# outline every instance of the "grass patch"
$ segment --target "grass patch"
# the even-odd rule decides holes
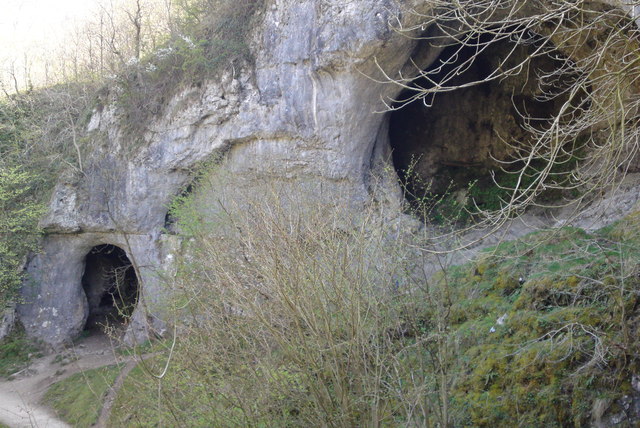
[[[118,393],[107,425],[114,427],[157,427],[172,426],[195,427],[220,426],[247,426],[247,414],[243,412],[243,406],[224,394],[216,394],[223,380],[218,381],[211,373],[204,375],[180,359],[172,361],[171,368],[162,379],[157,379],[149,374],[161,374],[166,364],[168,352],[148,359],[134,368],[127,377]],[[268,424],[254,419],[254,426],[289,426],[282,416],[275,413]],[[186,348],[182,345],[175,350],[176,354],[185,354]],[[211,368],[203,367],[206,372]],[[247,400],[251,399],[248,393]]]
[[[118,393],[107,426],[120,427],[130,426],[143,427],[174,426],[206,426],[207,424],[201,413],[184,411],[197,403],[197,395],[192,393],[197,387],[195,382],[177,382],[181,376],[180,370],[171,370],[162,382],[148,375],[144,368],[153,373],[161,373],[166,356],[157,356],[148,359],[141,365],[136,366],[128,375]],[[180,412],[182,416],[190,415],[192,419],[185,419],[181,418],[178,423],[170,408],[163,405],[166,396],[175,397],[181,405]],[[189,396],[189,400],[181,401],[185,396]],[[181,385],[175,390],[173,385]]]
[[[96,423],[104,403],[103,399],[121,371],[122,365],[112,365],[75,374],[51,386],[45,395],[44,402],[55,410],[57,416],[75,427],[90,427]]]
[[[16,326],[12,332],[0,342],[0,377],[6,377],[21,370],[29,365],[33,356],[40,356],[38,348],[30,342],[29,342],[24,333],[23,327]]]

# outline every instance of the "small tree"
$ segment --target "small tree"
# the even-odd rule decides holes
[[[43,207],[33,196],[33,186],[38,182],[38,177],[32,173],[24,171],[19,167],[0,167],[0,308],[14,298],[22,279],[22,269],[27,253],[36,249],[38,241],[38,232],[37,223],[43,211]]]

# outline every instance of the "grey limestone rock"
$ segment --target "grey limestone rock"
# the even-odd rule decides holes
[[[162,112],[149,122],[138,146],[134,148],[119,125],[116,104],[95,111],[88,127],[95,143],[86,160],[83,174],[70,174],[59,180],[41,225],[47,231],[43,249],[27,266],[32,279],[25,284],[22,302],[17,311],[28,333],[57,348],[83,330],[89,307],[82,285],[86,255],[96,245],[109,244],[122,248],[141,268],[141,302],[131,320],[127,340],[141,340],[148,335],[147,323],[161,313],[163,290],[157,275],[170,264],[166,258],[173,248],[163,234],[169,202],[189,183],[191,171],[204,161],[225,152],[225,168],[245,178],[248,185],[280,178],[302,183],[325,184],[327,190],[361,203],[368,197],[372,166],[382,169],[389,151],[373,148],[385,140],[378,135],[386,120],[383,100],[398,94],[398,87],[374,81],[382,77],[379,68],[396,71],[406,64],[417,42],[393,31],[392,22],[407,7],[425,8],[424,2],[381,0],[342,1],[308,0],[275,0],[262,16],[262,23],[251,33],[256,63],[250,67],[225,69],[220,76],[198,87],[189,88],[169,99]],[[388,198],[397,202],[401,197],[396,180],[386,180]]]
[[[15,324],[15,320],[16,318],[15,313],[15,309],[14,305],[9,307],[5,308],[0,317],[0,340],[7,336],[12,331]]]
[[[201,85],[187,88],[166,101],[163,110],[143,126],[145,130],[134,142],[121,127],[116,102],[95,111],[89,125],[92,151],[86,156],[83,174],[68,174],[57,182],[47,213],[40,223],[47,233],[42,250],[28,265],[30,279],[24,286],[23,301],[16,310],[28,333],[57,348],[82,331],[90,309],[82,283],[87,254],[98,245],[108,244],[120,247],[137,267],[140,285],[139,303],[130,320],[127,341],[142,341],[151,334],[163,334],[163,301],[168,293],[159,278],[168,271],[177,246],[165,229],[169,203],[189,185],[193,172],[201,163],[224,155],[224,167],[249,187],[279,180],[301,190],[323,188],[329,201],[335,195],[360,205],[373,197],[390,205],[398,220],[402,218],[403,197],[390,161],[389,116],[384,103],[396,97],[402,88],[384,82],[383,71],[395,77],[400,69],[407,75],[433,62],[442,49],[418,41],[393,31],[398,22],[410,27],[417,16],[406,11],[427,12],[428,2],[412,0],[272,0],[251,33],[251,43],[255,61],[243,67],[230,66]]]

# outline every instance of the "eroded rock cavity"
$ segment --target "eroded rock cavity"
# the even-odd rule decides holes
[[[114,245],[105,244],[93,247],[86,257],[84,274],[82,278],[82,285],[88,301],[89,311],[85,329],[89,330],[99,328],[103,326],[119,324],[125,321],[131,316],[138,299],[138,280],[134,269],[124,250]]]
[[[526,60],[539,45],[535,35],[530,35],[523,44],[506,38],[494,41],[481,40],[464,47],[457,45],[446,47],[439,57],[426,71],[433,82],[423,77],[415,81],[415,85],[427,89],[433,88],[435,83],[454,87],[475,82],[481,83],[441,93],[404,105],[401,100],[397,106],[402,108],[391,113],[389,133],[394,165],[410,200],[428,195],[443,195],[463,191],[474,181],[480,186],[494,186],[489,171],[499,169],[502,161],[510,160],[515,150],[507,142],[517,145],[526,144],[533,136],[524,128],[525,122],[537,128],[546,126],[548,119],[556,115],[567,98],[563,95],[548,97],[551,92],[561,93],[562,79],[555,82],[558,87],[541,87],[539,76],[559,69],[565,60],[558,52],[552,52]],[[506,70],[519,63],[526,64],[519,73],[503,79],[490,79],[491,73],[498,69]],[[397,99],[404,100],[416,92],[407,89]],[[473,61],[461,70],[456,69],[474,56]],[[488,43],[480,54],[477,47]]]

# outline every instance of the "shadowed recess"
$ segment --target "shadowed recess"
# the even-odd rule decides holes
[[[466,46],[454,45],[446,47],[439,57],[425,72],[433,82],[421,76],[413,85],[430,91],[439,83],[454,90],[429,95],[424,99],[406,104],[402,102],[416,93],[409,88],[398,96],[397,110],[391,113],[389,134],[394,166],[403,185],[407,199],[411,202],[425,198],[450,196],[455,200],[463,201],[466,197],[471,184],[486,189],[495,187],[490,171],[498,171],[515,158],[516,147],[529,147],[535,137],[525,126],[541,130],[547,128],[551,119],[558,115],[567,98],[563,91],[575,76],[561,74],[553,79],[540,79],[544,75],[562,69],[568,60],[552,48],[544,48],[548,51],[532,56],[542,39],[532,33],[518,42],[508,38],[492,41],[485,35]],[[525,65],[516,74],[491,80],[490,76],[497,70],[507,70],[521,63]],[[486,206],[495,202],[476,198],[477,207],[492,209],[498,207]],[[516,169],[522,166],[515,162],[510,167]]]
[[[89,313],[84,330],[91,330],[103,327],[107,325],[116,325],[126,322],[131,315],[137,302],[138,294],[138,279],[133,266],[123,249],[110,244],[106,244],[93,247],[86,257],[84,274],[82,278],[82,285],[88,300]]]

